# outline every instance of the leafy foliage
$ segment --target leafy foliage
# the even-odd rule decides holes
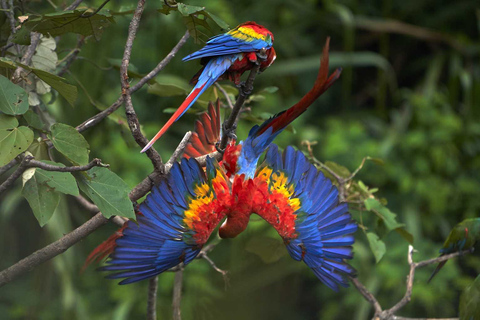
[[[51,132],[49,138],[52,142],[56,149],[60,152],[66,157],[73,163],[77,165],[86,165],[89,160],[89,144],[81,134],[74,128],[64,124],[56,123],[50,128]]]
[[[103,215],[107,218],[109,218],[115,215],[133,219],[135,219],[135,216],[132,204],[128,197],[129,188],[123,180],[115,174],[106,168],[94,167],[87,172],[87,174],[81,174],[78,179],[80,188],[99,208]]]

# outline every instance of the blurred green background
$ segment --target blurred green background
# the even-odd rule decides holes
[[[478,217],[480,207],[480,59],[480,6],[478,1],[414,0],[264,1],[191,0],[187,4],[204,6],[232,26],[252,19],[274,32],[277,60],[272,67],[256,78],[255,93],[267,87],[278,87],[278,92],[264,93],[249,104],[253,110],[239,122],[238,137],[244,140],[250,127],[270,115],[289,107],[308,91],[316,76],[321,50],[327,36],[331,36],[331,67],[344,67],[339,81],[275,141],[280,146],[294,145],[300,148],[303,140],[318,141],[313,153],[322,161],[333,161],[354,170],[365,156],[382,158],[384,166],[367,163],[357,177],[369,186],[379,188],[379,196],[386,198],[390,209],[414,236],[417,261],[436,256],[451,227],[465,218]],[[279,239],[274,230],[261,220],[254,218],[247,230],[234,240],[222,240],[210,255],[219,267],[229,271],[229,284],[203,260],[194,261],[185,269],[182,314],[185,319],[368,319],[372,317],[372,308],[354,288],[333,292],[323,285],[305,265],[292,260],[282,246],[264,246],[268,239]],[[115,225],[106,225],[65,253],[0,289],[0,319],[144,319],[148,282],[119,286],[91,267],[81,274],[80,270],[88,253],[116,229]],[[113,0],[104,7],[114,13],[115,23],[108,27],[99,41],[89,38],[66,78],[79,88],[79,98],[72,109],[61,97],[47,107],[58,121],[76,126],[116,100],[120,93],[118,61],[122,56],[134,1]],[[91,216],[70,197],[63,197],[55,215],[44,228],[40,228],[18,186],[0,196],[0,270],[5,268],[70,231]],[[458,312],[458,298],[462,289],[472,281],[480,270],[480,258],[474,254],[449,262],[432,283],[425,283],[434,267],[418,269],[411,302],[399,313],[406,317],[456,317]],[[394,232],[384,236],[388,251],[377,265],[363,233],[358,232],[353,263],[360,278],[384,307],[392,307],[403,295],[408,266],[406,257],[408,243]],[[135,144],[126,126],[121,123],[123,108],[114,116],[83,133],[91,147],[91,156],[100,158],[132,187],[152,171],[151,163]],[[155,10],[161,6],[161,1],[148,1],[134,45],[131,63],[139,73],[146,74],[170,51],[186,30],[178,11],[165,16]],[[185,96],[163,97],[149,93],[145,87],[133,95],[133,102],[146,136],[151,138],[170,116],[164,109],[178,107]],[[196,114],[205,108],[198,104],[175,125],[155,146],[166,160],[186,132],[192,129]],[[182,62],[180,58],[202,47],[190,39],[159,77],[170,75],[187,80],[199,69],[198,62]],[[159,276],[158,319],[171,318],[173,272]],[[55,12],[50,2],[62,8],[64,1],[21,1],[33,13]],[[57,53],[61,59],[76,45],[77,36],[67,33],[58,43]],[[261,259],[262,251],[277,252],[272,259]],[[103,1],[87,1],[80,6],[98,7]],[[217,34],[222,30],[212,26]]]

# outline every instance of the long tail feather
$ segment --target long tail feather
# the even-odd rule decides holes
[[[271,127],[273,128],[272,133],[282,130],[304,112],[306,111],[308,107],[334,83],[339,77],[341,73],[341,68],[336,69],[330,76],[328,76],[329,64],[329,46],[330,38],[328,37],[323,49],[319,71],[313,87],[300,101],[290,108],[285,111],[278,114],[270,120],[266,122],[262,125],[257,133],[258,136]]]
[[[217,81],[218,78],[227,71],[239,56],[237,55],[231,55],[215,58],[210,60],[203,70],[202,74],[198,78],[198,82],[182,104],[175,112],[167,122],[154,137],[141,151],[142,153],[149,149],[168,129],[171,125],[181,117],[194,103],[202,93]]]
[[[439,263],[434,271],[431,275],[427,282],[427,283],[431,283],[430,282],[438,272],[442,269],[445,264],[446,264],[447,260],[445,261],[443,261]]]

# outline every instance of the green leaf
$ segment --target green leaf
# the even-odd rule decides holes
[[[229,25],[224,21],[217,16],[205,10],[204,9],[204,14],[212,19],[220,28],[224,30],[229,29]]]
[[[266,87],[261,90],[260,89],[260,93],[269,93],[271,94],[277,92],[279,88],[275,86],[269,86],[271,87]]]
[[[191,90],[191,86],[183,79],[179,77],[170,75],[163,75],[161,76],[157,76],[154,83],[148,86],[148,93],[153,94],[164,97],[173,96],[184,96],[188,94]]]
[[[201,36],[205,36],[203,37],[208,38],[210,37],[198,28],[201,26],[207,30],[210,30],[210,26],[208,24],[205,19],[205,15],[202,19],[194,15],[188,15],[183,17],[184,24],[185,24],[190,35],[194,40],[194,42],[198,44],[202,43]]]
[[[0,110],[6,114],[11,115],[19,115],[25,113],[28,109],[28,98],[27,94],[25,90],[19,86],[14,84],[8,79],[0,74]]]
[[[408,242],[413,245],[414,241],[414,236],[404,228],[396,228],[395,231],[399,234]]]
[[[55,148],[65,156],[73,163],[77,165],[87,165],[89,158],[89,144],[81,134],[74,128],[70,126],[60,123],[56,123],[50,127],[51,133],[48,137],[52,142]]]
[[[34,68],[31,68],[25,65],[18,63],[18,65],[23,67],[24,69],[32,71],[35,75],[49,85],[58,92],[61,96],[65,98],[69,104],[73,106],[73,104],[77,98],[78,93],[77,91],[77,87],[67,83],[65,79],[46,71]]]
[[[31,43],[31,39],[30,30],[29,30],[26,28],[21,28],[13,35],[12,40],[12,42],[17,44],[24,45],[30,45]]]
[[[266,263],[272,263],[278,261],[281,257],[285,256],[287,252],[284,245],[283,241],[276,239],[268,237],[263,236],[259,236],[251,239],[247,242],[245,249],[249,252],[253,253],[257,255]]]
[[[75,196],[79,196],[79,192],[76,181],[72,174],[68,172],[47,171],[39,168],[36,169],[35,175],[38,183],[42,183],[46,184],[50,187],[55,191]],[[58,163],[45,160],[41,162],[48,164],[62,167],[66,167],[62,163]]]
[[[377,263],[380,261],[386,252],[386,248],[385,243],[381,240],[379,238],[375,233],[369,232],[367,234],[367,238],[371,249],[375,257]]]
[[[105,218],[109,218],[115,215],[125,217],[131,219],[135,219],[135,216],[132,204],[128,196],[129,192],[129,189],[126,183],[114,173],[106,168],[100,167],[94,167],[84,174],[79,174],[78,180],[80,188],[99,208]]]
[[[38,140],[33,141],[33,142],[30,146],[27,151],[28,151],[33,155],[36,160],[49,160],[48,147],[45,141],[44,141],[40,138],[36,139]]]
[[[334,172],[338,175],[343,178],[348,178],[351,174],[351,172],[345,167],[341,165],[334,162],[328,161],[327,160],[324,164]]]
[[[39,223],[43,227],[47,223],[52,216],[55,210],[58,205],[60,199],[60,195],[52,188],[46,184],[39,182],[36,175],[32,175],[34,176],[26,182],[22,192],[22,194],[27,200],[35,216]]]
[[[34,135],[32,130],[24,126],[10,130],[0,130],[0,166],[4,166],[21,153],[27,150],[33,140]]]
[[[13,116],[6,115],[4,114],[0,114],[0,130],[14,129],[14,128],[18,127],[19,124],[17,119]]]
[[[162,4],[160,8],[156,10],[160,13],[165,14],[163,15],[168,15],[173,11],[178,11],[177,7],[170,7],[164,4]]]
[[[469,320],[480,319],[480,303],[479,305],[480,297],[480,274],[470,285],[465,288],[460,297],[459,306],[459,316],[460,320]]]
[[[27,122],[29,126],[34,128],[36,129],[43,130],[44,128],[44,124],[40,118],[33,110],[29,109],[23,116]]]
[[[405,224],[399,223],[396,219],[396,214],[392,212],[377,200],[373,198],[369,198],[364,201],[365,206],[367,210],[372,211],[378,215],[382,220],[389,231],[399,228],[405,227]]]
[[[77,88],[74,86],[67,83],[65,79],[51,73],[19,63],[15,63],[8,59],[4,58],[0,58],[0,67],[6,67],[4,68],[14,69],[18,66],[20,66],[26,70],[31,71],[39,78],[45,82],[61,94],[72,106],[77,97]],[[1,97],[0,100],[0,110],[1,110]],[[27,109],[28,107],[28,101],[27,103]],[[1,80],[0,83],[1,86]]]
[[[178,10],[183,16],[187,16],[191,15],[195,13],[198,13],[204,10],[206,8],[204,7],[189,5],[187,5],[183,3],[178,3]]]
[[[22,28],[27,28],[30,32],[34,31],[54,37],[62,35],[66,33],[74,33],[86,36],[93,35],[98,40],[106,27],[110,25],[115,20],[109,13],[97,13],[93,16],[85,17],[92,13],[91,10],[75,10],[73,11],[68,11],[46,14],[42,16],[37,16],[31,15],[27,21],[23,23]]]

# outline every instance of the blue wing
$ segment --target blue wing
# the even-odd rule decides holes
[[[103,271],[118,271],[106,277],[112,279],[127,278],[119,283],[126,284],[135,282],[155,276],[183,262],[185,265],[192,261],[199,253],[208,236],[201,239],[195,238],[197,225],[187,222],[186,213],[190,208],[190,216],[197,214],[217,215],[213,220],[218,222],[224,217],[222,213],[208,212],[208,204],[203,207],[207,210],[201,212],[192,207],[198,208],[199,202],[204,202],[205,195],[211,195],[208,181],[203,170],[195,159],[183,159],[181,163],[175,163],[167,178],[154,187],[143,203],[139,205],[138,225],[134,222],[128,222],[128,226],[123,233],[124,235],[116,241],[117,246],[106,266],[99,269]],[[207,168],[209,172],[215,172],[213,161],[208,157]],[[209,236],[215,225],[212,225],[207,231]],[[213,195],[209,200],[214,201]]]
[[[272,45],[261,39],[250,38],[247,40],[237,38],[227,33],[226,33],[210,39],[203,48],[183,58],[182,60],[185,61],[207,57],[217,56],[224,55],[236,54],[244,52],[249,52],[258,51],[264,48],[269,49]]]
[[[343,260],[353,258],[351,246],[354,242],[353,234],[357,229],[357,225],[352,219],[346,203],[339,203],[337,188],[305,158],[302,152],[296,151],[291,147],[287,147],[282,156],[276,145],[272,145],[266,155],[266,166],[271,168],[278,178],[282,174],[287,177],[285,188],[293,187],[289,200],[298,198],[295,223],[295,237],[284,239],[287,244],[287,248],[292,258],[298,261],[303,260],[314,272],[318,279],[337,292],[339,286],[348,286],[345,276],[353,276],[356,271]]]

